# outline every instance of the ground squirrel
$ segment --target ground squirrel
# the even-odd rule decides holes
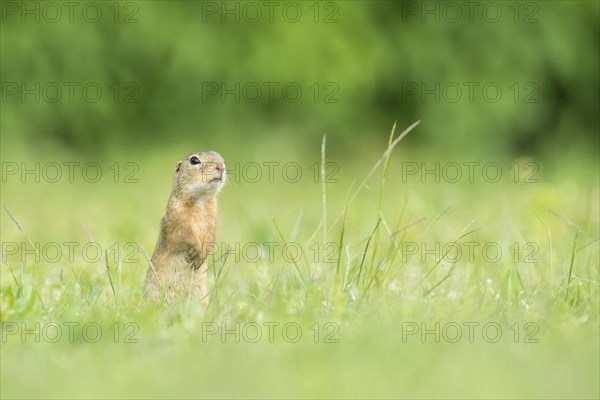
[[[198,298],[207,303],[207,270],[206,257],[214,247],[217,216],[217,194],[226,182],[226,170],[223,158],[220,154],[211,151],[190,154],[176,165],[172,192],[167,205],[165,214],[161,221],[160,232],[145,282],[145,298],[155,301],[165,301],[169,304],[190,298]]]

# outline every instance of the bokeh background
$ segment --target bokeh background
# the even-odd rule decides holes
[[[564,1],[515,3],[495,2],[466,6],[460,3],[395,1],[294,3],[163,1],[77,3],[72,9],[63,5],[2,1],[2,156],[9,156],[14,141],[32,151],[49,143],[75,151],[101,155],[109,149],[167,147],[190,142],[199,148],[215,146],[226,152],[240,145],[256,147],[265,141],[319,143],[323,133],[328,133],[331,151],[378,146],[386,141],[390,127],[396,119],[403,127],[420,118],[423,122],[420,131],[406,146],[421,146],[431,152],[451,152],[455,154],[557,154],[570,148],[598,150],[598,48],[599,44],[598,3],[593,1]]]
[[[600,2],[594,1],[487,2],[397,1],[12,1],[0,0],[0,123],[2,167],[0,225],[2,248],[0,270],[1,396],[8,398],[300,398],[599,398],[599,184]],[[210,308],[194,304],[164,313],[144,304],[142,287],[148,264],[143,252],[152,253],[172,183],[173,167],[187,153],[216,149],[226,160],[230,180],[219,197],[219,245],[296,242],[307,254],[297,266],[278,253],[272,261],[263,255],[252,262],[236,254],[209,261]],[[202,340],[202,326],[206,323],[299,322],[305,332],[302,343]],[[92,344],[78,333],[73,341],[31,343],[15,334],[5,341],[6,323],[91,323],[104,327],[104,340]],[[432,325],[470,321],[502,325],[503,339],[495,344],[480,336],[455,342],[418,337],[403,341],[403,322]],[[500,262],[491,262],[479,252],[474,260],[436,261],[429,250],[466,241],[497,244],[504,252]],[[401,141],[387,161],[367,175],[387,147],[395,120],[396,135],[418,119],[422,122]],[[313,342],[309,328],[315,323],[337,323],[339,343]],[[138,343],[124,343],[109,336],[115,324],[136,324]],[[451,163],[463,166],[458,183],[440,176],[440,168]],[[480,170],[486,162],[499,165],[503,179],[491,183]],[[33,247],[41,248],[63,249],[62,257],[42,261]],[[285,162],[298,166],[302,175],[297,182],[283,172]],[[101,249],[96,260],[80,251],[88,243]],[[91,183],[96,167],[82,174],[82,166],[94,163],[103,175]],[[428,251],[408,254],[403,244],[418,244]],[[536,342],[526,341],[525,326],[536,327]],[[468,181],[466,163],[477,163],[474,181]],[[65,243],[77,243],[74,260],[67,257]],[[327,163],[325,184],[319,174],[323,157]],[[278,163],[272,180],[266,163]],[[422,169],[407,178],[407,165]],[[76,165],[72,180],[68,165]]]

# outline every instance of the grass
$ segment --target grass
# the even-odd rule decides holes
[[[387,147],[376,154],[370,148],[351,156],[327,152],[332,143],[324,138],[315,159],[285,151],[264,150],[273,162],[297,161],[302,167],[303,177],[296,182],[276,174],[273,180],[232,179],[220,197],[219,246],[209,263],[211,298],[208,310],[194,303],[167,310],[143,304],[142,285],[170,187],[171,164],[187,151],[167,149],[159,155],[118,154],[103,164],[106,178],[93,185],[83,181],[55,183],[13,180],[3,183],[1,294],[2,344],[1,394],[3,398],[209,397],[310,398],[599,398],[598,262],[598,175],[583,160],[570,157],[538,164],[537,183],[525,183],[530,159],[496,159],[504,175],[497,183],[476,174],[473,182],[407,173],[407,167],[457,162],[445,156],[427,158],[396,147],[402,137],[392,130]],[[115,183],[108,167],[117,161],[121,167],[133,158],[139,167],[136,184]],[[254,161],[246,155],[223,152],[229,167]],[[79,243],[70,259],[66,243]],[[32,155],[23,154],[19,161],[34,162]],[[53,343],[58,327],[63,334]],[[56,247],[63,253],[54,261]]]

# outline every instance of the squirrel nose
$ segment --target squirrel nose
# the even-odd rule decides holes
[[[223,163],[217,163],[216,166],[217,171],[222,172],[225,170],[225,164]]]

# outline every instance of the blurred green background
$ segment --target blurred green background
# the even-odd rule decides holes
[[[132,145],[143,151],[146,147],[190,143],[199,149],[218,146],[223,151],[266,141],[318,143],[324,133],[329,134],[332,151],[382,144],[393,121],[398,120],[403,127],[420,118],[424,124],[407,146],[418,145],[430,151],[457,154],[532,154],[566,148],[598,149],[599,69],[599,6],[597,1],[503,2],[460,3],[383,1],[363,2],[204,2],[200,1],[78,2],[73,7],[51,2],[3,2],[1,48],[3,157],[11,154],[10,145],[16,141],[31,149],[50,143],[99,155],[112,148]]]
[[[11,211],[19,225],[0,209],[1,244],[20,244],[20,251],[3,254],[0,270],[0,322],[4,323],[98,322],[107,333],[115,323],[139,326],[139,343],[115,343],[107,335],[99,342],[36,343],[14,335],[2,343],[0,396],[8,398],[121,398],[125,397],[212,398],[599,398],[599,169],[599,5],[597,1],[496,2],[308,1],[284,2],[118,1],[1,1],[0,6],[0,120],[2,171],[1,203]],[[152,252],[172,182],[173,167],[186,153],[215,149],[225,157],[230,178],[219,199],[219,244],[298,242],[308,254],[298,267],[278,256],[251,262],[238,255],[210,262],[211,303],[208,310],[195,304],[172,311],[176,316],[145,306],[141,293],[148,264],[140,249]],[[199,341],[204,321],[228,322],[298,321],[305,329],[304,343]],[[426,340],[402,341],[402,322],[435,324],[441,321],[499,323],[505,332],[500,343]],[[443,262],[403,253],[402,244],[418,243],[427,248],[463,241],[500,244],[505,256],[492,264],[478,253],[474,260]],[[499,182],[486,181],[477,167],[475,182],[436,180],[435,174],[405,176],[406,161],[427,169],[447,163],[497,162],[503,175]],[[92,243],[125,256],[107,264],[76,251],[75,258],[41,262],[28,240],[35,244]],[[418,119],[422,123],[394,149],[383,184],[382,166],[366,176],[386,148],[392,124],[397,121],[396,135]],[[339,325],[339,344],[312,343],[308,326],[332,321]],[[514,323],[537,323],[539,343],[512,339]],[[340,268],[311,252],[331,243],[344,245],[334,255]],[[96,162],[104,173],[98,182],[87,182],[80,166]],[[326,186],[319,179],[323,134],[331,175]],[[281,171],[287,161],[301,167],[302,179],[291,183]],[[256,182],[241,175],[248,163],[258,163],[264,176]],[[523,261],[524,244],[535,246],[535,262]],[[58,183],[47,178],[53,164],[64,167]],[[280,162],[270,182],[264,162]],[[80,163],[71,182],[65,163]]]

